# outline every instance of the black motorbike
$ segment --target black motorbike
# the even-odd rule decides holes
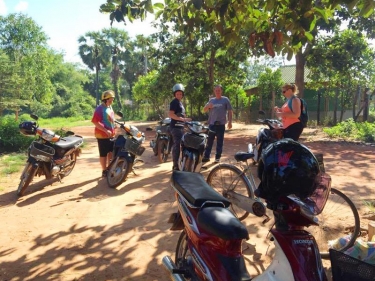
[[[37,121],[24,121],[19,125],[19,129],[22,134],[28,136],[39,136],[31,144],[28,149],[28,158],[24,169],[21,175],[19,185],[17,191],[17,196],[23,196],[27,187],[28,187],[36,175],[40,176],[44,175],[46,179],[50,179],[56,176],[61,183],[61,178],[68,176],[74,168],[77,158],[80,154],[81,150],[80,147],[83,143],[83,137],[76,135],[70,131],[65,133],[69,136],[62,137],[47,129],[40,129],[37,123],[38,116],[31,113],[30,117]]]
[[[138,128],[132,125],[128,125],[122,122],[119,122],[115,120],[115,124],[116,123],[121,126],[117,130],[115,138],[113,139],[114,143],[114,147],[112,156],[112,160],[108,167],[107,180],[108,187],[115,188],[125,181],[130,171],[134,172],[134,168],[137,163],[143,163],[143,161],[138,157],[142,155],[146,148],[142,146],[145,140],[145,136],[143,132],[139,131]],[[122,113],[118,111],[117,115],[123,117]]]
[[[179,170],[181,171],[200,172],[203,164],[202,162],[203,154],[207,144],[208,134],[210,131],[208,127],[204,125],[197,121],[192,121],[190,122],[185,122],[186,131],[183,136],[181,140],[181,150],[179,160]]]
[[[171,149],[173,145],[173,140],[170,131],[170,126],[171,118],[165,118],[158,121],[158,125],[156,128],[156,132],[155,139],[151,140],[150,145],[150,146],[153,150],[155,156],[157,156],[160,163],[162,163],[166,162],[171,151]]]
[[[255,145],[251,144],[248,145],[248,152],[254,154],[253,160],[254,164],[258,163],[263,149],[267,147],[270,143],[274,142],[283,138],[283,132],[284,132],[282,123],[279,120],[275,119],[257,118],[257,122],[267,126],[267,128],[265,127],[260,128],[257,135]],[[264,116],[266,112],[262,111],[259,111],[259,115]]]

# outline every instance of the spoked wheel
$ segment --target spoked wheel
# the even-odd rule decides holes
[[[69,155],[70,159],[70,164],[65,168],[64,169],[64,173],[63,171],[62,177],[65,177],[69,175],[72,171],[75,166],[77,157],[75,153],[73,153]]]
[[[197,281],[199,280],[195,274],[194,272],[192,255],[188,247],[187,240],[186,232],[182,231],[178,240],[177,246],[176,248],[175,263],[178,269],[184,272],[184,277],[188,279],[185,280]]]
[[[20,178],[20,182],[17,191],[17,195],[21,197],[22,196],[23,196],[26,190],[26,189],[32,181],[34,177],[37,170],[31,163],[27,163],[22,173]]]
[[[158,144],[158,159],[160,163],[163,163],[167,161],[168,155],[168,146],[167,148],[168,142],[165,140],[160,140]]]
[[[322,258],[329,258],[329,241],[333,241],[340,238],[340,243],[336,243],[335,249],[339,251],[345,251],[353,245],[360,232],[360,220],[358,212],[352,201],[344,194],[335,188],[331,188],[331,192],[324,208],[321,214],[317,215],[319,226],[311,226],[307,229],[314,237],[317,242]]]
[[[130,166],[128,162],[125,158],[121,157],[117,157],[119,158],[115,158],[108,168],[107,179],[108,186],[112,188],[115,188],[125,181],[126,178],[129,172]]]
[[[228,164],[220,164],[211,170],[207,178],[207,183],[223,196],[231,201],[228,191],[233,191],[237,193],[250,198],[254,198],[254,190],[251,186],[249,181],[247,180],[246,175],[242,173],[240,169],[235,166]],[[244,220],[250,213],[244,210],[232,203],[230,207],[231,211],[236,215],[239,220]]]

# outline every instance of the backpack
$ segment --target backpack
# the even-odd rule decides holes
[[[307,121],[308,123],[309,118],[307,110],[307,104],[304,99],[299,98],[301,102],[301,113],[299,119],[303,126],[304,129],[307,125]],[[292,105],[292,101],[294,97],[288,100],[288,106],[291,110],[293,113]]]

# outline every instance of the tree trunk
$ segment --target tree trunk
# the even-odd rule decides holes
[[[95,68],[96,72],[96,86],[95,84],[96,88],[95,86],[96,90],[95,88],[96,94],[96,105],[97,107],[100,103],[99,102],[99,71],[97,67]]]
[[[338,106],[339,90],[337,89],[336,88],[335,93],[334,105],[333,120],[333,124],[336,125],[337,123],[337,114]]]
[[[303,98],[304,94],[304,77],[305,63],[305,59],[304,55],[301,50],[296,54],[295,59],[296,57],[296,65],[295,84],[297,85],[299,92],[299,97],[302,98]]]

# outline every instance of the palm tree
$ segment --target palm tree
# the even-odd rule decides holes
[[[101,67],[105,67],[109,64],[111,57],[111,51],[107,40],[101,33],[97,32],[88,32],[83,36],[78,39],[79,47],[79,53],[83,63],[88,66],[91,70],[95,70],[96,76],[96,81],[95,85],[96,93],[96,105],[99,106],[99,71],[103,68]]]

